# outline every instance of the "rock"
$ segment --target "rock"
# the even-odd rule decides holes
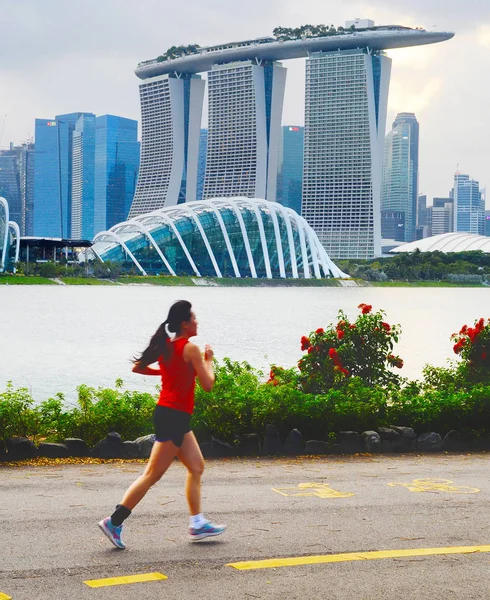
[[[301,433],[298,429],[293,429],[289,434],[286,439],[284,445],[284,451],[286,454],[295,455],[303,453],[304,449],[303,437]]]
[[[443,449],[443,444],[441,436],[438,433],[432,432],[422,434],[417,437],[417,450],[424,451],[439,451]]]
[[[143,436],[136,439],[135,442],[137,445],[140,458],[149,458],[156,438],[155,434],[151,434],[149,435]]]
[[[129,459],[138,458],[140,458],[140,452],[139,447],[137,443],[137,441],[124,441],[125,457]]]
[[[330,445],[328,442],[315,440],[310,440],[306,442],[305,449],[305,454],[321,455],[325,455],[330,453]]]
[[[92,457],[109,459],[118,458],[125,458],[126,454],[125,447],[120,435],[115,432],[111,432],[102,440],[98,442],[91,452]]]
[[[68,448],[65,444],[51,443],[41,443],[38,447],[38,456],[50,458],[65,458],[69,456],[69,452]]]
[[[238,436],[239,445],[238,446],[238,454],[245,456],[251,456],[260,455],[261,451],[261,444],[259,435],[254,433],[250,434],[245,434]]]
[[[389,442],[389,450],[388,445],[384,445],[386,449],[383,449],[383,452],[402,452],[407,449],[401,435],[401,433],[392,428],[384,428],[383,427],[376,429],[381,438],[382,442]]]
[[[401,435],[402,439],[407,440],[411,440],[416,438],[417,436],[415,432],[412,428],[408,427],[398,426],[391,426],[390,428]]]
[[[68,438],[64,440],[64,443],[67,447],[69,452],[69,456],[78,457],[85,457],[90,456],[90,450],[87,444],[84,440],[77,438]]]
[[[394,452],[403,451],[413,451],[416,447],[416,441],[417,435],[413,429],[409,427],[399,426],[391,426],[390,428],[396,432],[401,436],[401,446],[399,446],[397,440],[397,445],[393,447]]]
[[[352,454],[362,452],[363,449],[362,444],[361,436],[357,432],[351,431],[341,431],[338,436],[338,441],[340,445],[341,449],[341,453],[348,454]]]
[[[16,437],[12,438],[7,438],[6,442],[7,450],[7,461],[14,461],[28,459],[37,457],[38,453],[35,444],[26,438],[20,437]]]
[[[278,430],[275,426],[271,425],[267,425],[264,440],[263,448],[264,454],[269,455],[277,455],[282,453],[283,449]]]
[[[5,443],[0,438],[0,462],[6,461],[7,459],[7,453]]]
[[[381,438],[378,432],[371,430],[369,430],[362,433],[361,437],[363,445],[365,451],[369,453],[375,453],[381,451]]]
[[[463,444],[461,438],[461,434],[455,430],[450,430],[446,435],[443,440],[443,446],[444,450],[449,451],[459,451],[463,449]]]
[[[401,434],[395,430],[391,428],[390,428],[381,427],[376,430],[379,434],[381,439],[383,440],[387,440],[392,441],[401,438]]]
[[[220,458],[232,456],[234,455],[234,451],[231,445],[216,438],[213,435],[210,442],[204,442],[200,444],[202,454],[206,458]]]
[[[388,440],[383,440],[382,438],[381,443],[381,452],[384,453],[392,453],[393,451],[391,442]]]

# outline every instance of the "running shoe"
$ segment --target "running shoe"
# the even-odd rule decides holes
[[[121,549],[125,549],[125,545],[121,538],[122,526],[114,526],[111,521],[111,517],[107,517],[98,523],[98,525],[101,530],[109,539],[115,547]]]
[[[189,527],[189,535],[192,540],[201,540],[210,537],[221,535],[226,529],[226,525],[220,525],[214,524],[208,521],[198,528]]]

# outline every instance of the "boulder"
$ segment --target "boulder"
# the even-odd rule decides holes
[[[443,440],[443,449],[447,451],[459,451],[463,450],[463,445],[460,433],[455,430],[450,430],[446,435]]]
[[[321,455],[325,455],[330,453],[330,445],[328,442],[315,440],[310,440],[306,442],[305,449],[305,454]]]
[[[443,449],[443,442],[441,436],[437,433],[433,432],[429,432],[419,435],[417,438],[417,450],[429,452],[430,451],[439,451]]]
[[[358,432],[352,431],[341,431],[338,435],[338,441],[341,448],[341,453],[346,454],[351,454],[358,453],[363,451],[362,441],[361,437]]]
[[[253,433],[251,434],[244,434],[238,436],[238,454],[245,456],[253,456],[260,455],[261,451],[261,443],[260,438],[258,434]]]
[[[4,441],[0,439],[0,462],[6,461],[7,459],[7,454],[6,447]]]
[[[392,428],[384,428],[382,427],[377,429],[382,441],[382,445],[384,446],[383,452],[403,452],[406,448],[400,432],[399,432]],[[387,444],[383,443],[387,441]]]
[[[140,458],[149,458],[156,438],[155,434],[151,434],[149,435],[143,436],[136,439],[135,442],[137,445]]]
[[[284,445],[284,451],[286,454],[293,455],[302,454],[304,450],[304,445],[302,433],[297,429],[293,429],[289,434],[286,439]]]
[[[380,452],[382,448],[381,438],[378,432],[371,430],[369,430],[362,433],[361,437],[364,449],[365,452],[372,453]]]
[[[90,450],[86,442],[79,438],[68,438],[64,440],[64,445],[66,445],[69,452],[69,456],[78,457],[86,457],[90,456]]]
[[[264,454],[269,455],[277,455],[282,453],[283,449],[279,434],[279,432],[275,426],[270,424],[266,426],[266,430],[264,439],[263,450]]]
[[[65,458],[69,456],[69,452],[68,448],[65,444],[53,443],[41,443],[38,447],[38,456],[42,457],[53,458]]]
[[[129,459],[140,458],[140,453],[138,445],[136,441],[124,441],[123,444],[124,444],[125,452],[125,457]]]
[[[234,455],[234,451],[232,446],[228,443],[224,442],[213,436],[212,435],[211,441],[201,443],[200,446],[202,453],[205,458],[220,458],[232,456]]]
[[[124,444],[120,435],[115,432],[111,432],[102,440],[97,443],[92,450],[91,454],[93,457],[106,459],[121,458],[125,458],[126,454],[126,450]]]
[[[25,459],[36,458],[38,454],[37,449],[33,442],[24,437],[15,437],[13,438],[7,438],[6,442],[7,450],[7,460],[10,461],[24,460]]]
[[[400,434],[402,443],[401,450],[402,451],[410,451],[416,448],[416,441],[417,435],[413,429],[409,427],[399,426],[391,426],[390,428]],[[394,451],[401,451],[395,448],[394,448]]]

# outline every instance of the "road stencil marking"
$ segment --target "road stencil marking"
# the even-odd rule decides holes
[[[444,479],[426,478],[428,479],[418,479],[414,480],[410,483],[400,483],[394,482],[387,485],[394,487],[398,486],[405,487],[412,492],[419,493],[425,492],[434,493],[434,492],[439,493],[472,494],[479,493],[481,489],[469,487],[453,486],[453,481]]]
[[[296,497],[300,496],[305,497],[317,497],[326,499],[337,498],[348,498],[354,496],[354,493],[348,492],[342,492],[331,488],[329,484],[319,483],[301,483],[295,488],[272,488],[272,490],[284,496],[291,497]]]
[[[142,574],[101,579],[84,581],[87,586],[94,588],[105,587],[128,584],[139,583],[166,579],[169,577],[157,572],[152,573]]]
[[[11,600],[13,599],[9,596],[5,594],[0,592],[0,600]]]
[[[459,554],[484,553],[490,552],[490,545],[484,545],[482,546],[450,547],[394,550],[349,553],[325,555],[270,559],[232,563],[225,565],[239,570],[253,570],[260,569],[331,563],[399,558],[423,556]]]

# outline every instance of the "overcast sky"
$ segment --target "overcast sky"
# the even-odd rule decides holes
[[[415,112],[421,124],[420,191],[431,197],[447,195],[456,167],[490,188],[490,0],[272,0],[190,0],[177,2],[166,0],[84,0],[81,4],[58,0],[0,0],[2,47],[0,62],[0,146],[21,142],[34,135],[34,118],[49,118],[62,113],[84,111],[100,115],[109,113],[139,120],[138,78],[133,73],[138,61],[155,57],[172,45],[195,43],[206,45],[270,35],[275,26],[298,26],[305,23],[343,25],[345,21],[357,17],[373,19],[378,24],[393,23],[456,32],[456,37],[445,43],[388,52],[393,60],[387,129],[398,112]],[[285,62],[288,72],[283,123],[302,125],[304,120],[304,59]]]

